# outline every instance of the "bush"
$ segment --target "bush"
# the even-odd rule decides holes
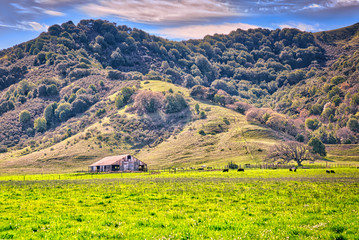
[[[58,95],[58,89],[56,85],[55,84],[51,84],[51,85],[47,87],[47,95],[50,96]]]
[[[30,112],[26,110],[23,110],[19,115],[19,120],[22,125],[28,124],[30,122],[31,116]]]
[[[150,90],[145,90],[147,91],[141,91],[135,96],[134,107],[135,111],[140,114],[145,113],[154,113],[158,111],[158,110],[162,108],[164,100],[164,97],[162,93],[149,91]]]
[[[96,113],[95,115],[98,117],[105,113],[107,111],[104,109],[99,109]]]
[[[52,125],[50,124],[57,120],[56,119],[55,111],[57,107],[58,106],[56,102],[50,104],[44,109],[43,116],[46,119],[47,123],[47,124]]]
[[[319,154],[321,156],[326,156],[327,152],[326,154],[325,146],[322,142],[322,141],[315,137],[313,137],[313,139],[312,137],[308,143],[309,144],[307,145],[312,147],[312,152],[315,153]]]
[[[127,105],[131,98],[131,97],[135,91],[135,89],[133,88],[125,87],[121,89],[120,94],[116,97],[115,102],[115,106],[119,109],[126,105]]]
[[[199,130],[199,132],[198,133],[203,136],[205,136],[207,134],[203,131],[205,130]]]
[[[109,70],[107,77],[112,80],[123,80],[125,79],[125,75],[121,72],[116,70],[111,70],[110,72]]]
[[[312,115],[320,115],[322,113],[323,107],[323,106],[319,104],[315,104],[314,106],[313,104],[309,110],[309,114]]]
[[[6,112],[14,109],[15,107],[14,103],[11,101],[5,101],[1,103],[0,104],[0,115],[1,115]]]
[[[37,118],[34,122],[34,129],[38,132],[45,132],[47,129],[47,122],[45,118],[41,117]]]
[[[88,104],[82,99],[77,99],[71,103],[70,109],[71,109],[70,113],[68,113],[67,118],[69,118],[72,112],[73,115],[75,115],[79,113],[81,113],[87,110],[88,106]]]
[[[201,111],[200,114],[200,119],[205,119],[207,117],[204,111]]]
[[[331,99],[335,96],[337,96],[335,95],[341,96],[343,95],[342,90],[338,87],[336,86],[332,88],[333,89],[329,91],[328,94],[328,98]]]
[[[97,92],[97,88],[92,84],[90,84],[88,88],[91,89],[92,92],[95,93]]]
[[[332,84],[337,85],[342,83],[345,82],[346,79],[344,77],[340,76],[336,76],[334,77],[330,80]]]
[[[195,110],[198,115],[199,113],[200,108],[198,102],[195,106]]]
[[[355,132],[359,132],[359,125],[358,120],[354,118],[350,118],[347,123],[347,127],[352,131]]]
[[[231,169],[238,169],[239,167],[240,166],[232,162],[229,162],[228,164],[228,168]]]
[[[71,105],[68,103],[61,103],[57,108],[55,111],[55,114],[57,118],[61,121],[65,121],[69,118],[71,117]]]
[[[7,147],[5,146],[0,146],[0,153],[4,153],[8,151]]]
[[[304,136],[302,134],[298,134],[296,137],[296,140],[299,142],[304,142]]]
[[[313,131],[317,129],[318,129],[320,123],[318,119],[310,119],[308,118],[305,122],[306,127],[311,130]]]
[[[73,80],[74,80],[89,76],[92,73],[87,69],[74,69],[71,73],[70,71],[69,78]]]
[[[181,94],[177,93],[175,94],[170,94],[165,97],[164,104],[164,109],[166,113],[172,113],[179,112],[188,107],[188,105],[186,101]]]
[[[242,114],[245,114],[249,109],[253,108],[253,106],[247,103],[243,102],[235,102],[234,105],[234,110]]]
[[[351,104],[354,105],[359,105],[359,93],[355,93],[357,94],[354,94],[351,100]]]

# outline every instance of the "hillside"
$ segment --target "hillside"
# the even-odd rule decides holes
[[[82,20],[78,25],[68,22],[61,25],[54,25],[35,39],[0,52],[0,147],[1,165],[9,171],[49,171],[84,170],[83,166],[103,156],[127,151],[135,154],[155,167],[206,165],[224,164],[231,160],[239,162],[261,162],[268,147],[276,141],[289,139],[307,142],[314,135],[327,145],[336,160],[345,161],[343,144],[354,144],[358,143],[359,121],[358,44],[358,24],[342,29],[313,34],[295,29],[269,30],[265,29],[237,30],[225,35],[207,36],[203,39],[177,42],[150,35],[142,31],[100,20]],[[348,160],[357,161],[355,150]]]
[[[285,134],[280,134],[270,129],[248,123],[243,115],[232,110],[207,102],[195,100],[189,96],[189,90],[172,84],[159,81],[141,81],[141,90],[150,89],[155,92],[167,92],[171,89],[176,92],[180,91],[184,94],[189,105],[189,110],[179,114],[175,113],[173,117],[181,116],[181,120],[177,122],[163,125],[164,132],[154,137],[154,142],[144,146],[138,146],[133,142],[127,141],[125,137],[119,139],[114,136],[117,126],[114,119],[121,117],[133,122],[150,120],[152,122],[163,122],[161,114],[148,114],[140,116],[126,112],[124,108],[117,110],[110,116],[101,118],[89,126],[85,130],[51,146],[42,149],[25,152],[27,148],[2,155],[0,165],[4,172],[10,173],[19,171],[36,173],[47,172],[65,172],[69,169],[80,171],[87,170],[87,166],[96,160],[108,155],[119,154],[126,152],[130,152],[149,164],[151,168],[158,168],[175,166],[180,167],[197,167],[202,165],[213,166],[224,166],[230,161],[238,163],[258,163],[265,154],[266,150],[278,140],[284,140],[291,137]],[[198,103],[200,111],[205,111],[206,117],[202,120],[194,108]],[[125,135],[129,127],[125,127],[119,134]],[[200,130],[204,130],[204,134],[200,134]]]

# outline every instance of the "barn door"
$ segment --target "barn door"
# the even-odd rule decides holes
[[[123,167],[124,171],[125,171],[129,170],[129,167],[128,162],[123,162]]]

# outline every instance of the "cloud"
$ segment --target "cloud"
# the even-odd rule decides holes
[[[336,7],[338,6],[342,6],[346,7],[350,6],[359,5],[359,0],[331,0],[333,1],[329,1],[328,4],[330,6]]]
[[[313,3],[311,4],[306,6],[301,9],[302,10],[309,10],[307,9],[312,10],[320,10],[326,7],[322,6],[324,5],[321,5]]]
[[[84,12],[91,16],[99,17],[110,16],[114,16],[136,22],[147,23],[155,23],[168,24],[182,22],[193,22],[207,20],[215,18],[225,18],[239,15],[229,3],[218,0],[199,0],[195,1],[189,0],[141,0],[133,1],[129,0],[117,1],[112,1],[98,0],[98,3],[91,3],[80,7]]]
[[[30,25],[30,30],[39,31],[47,31],[48,27],[46,24],[41,24],[37,22],[28,22],[26,23],[25,21],[24,26],[28,25],[29,27]]]
[[[279,24],[278,27],[282,28],[280,29],[287,28],[294,28],[298,29],[302,31],[313,32],[321,31],[319,24],[309,25],[311,24],[297,23],[285,23],[283,24]]]
[[[0,23],[0,27],[16,29],[14,30],[34,31],[39,31],[37,32],[47,31],[47,30],[49,26],[45,24],[43,24],[36,22],[33,21],[29,22],[22,21],[22,22],[15,24],[8,24],[1,22]]]
[[[65,3],[76,3],[76,0],[34,0],[34,2],[38,4],[42,4],[57,5]]]
[[[48,10],[44,9],[43,12],[49,15],[56,16],[64,16],[65,14],[61,12],[52,10]]]
[[[160,30],[155,32],[155,33],[159,34],[164,37],[174,39],[198,39],[202,38],[207,35],[222,34],[227,34],[239,28],[244,30],[256,28],[260,28],[258,26],[242,23],[226,23],[219,25],[191,25],[180,27],[168,28],[164,28]]]

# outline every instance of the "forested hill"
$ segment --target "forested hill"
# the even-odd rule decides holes
[[[82,20],[77,26],[70,22],[49,27],[48,32],[40,34],[38,38],[18,45],[0,52],[0,144],[8,147],[25,143],[47,131],[52,131],[65,123],[78,129],[85,128],[93,117],[98,117],[103,113],[92,113],[87,110],[121,90],[124,85],[134,86],[138,80],[160,80],[177,84],[192,89],[192,96],[224,105],[234,105],[236,110],[248,114],[248,120],[291,134],[301,140],[306,141],[313,135],[318,135],[325,142],[341,143],[345,141],[356,142],[359,97],[358,92],[358,53],[356,49],[358,24],[341,30],[344,34],[333,31],[314,34],[293,29],[271,30],[266,29],[236,30],[227,35],[207,36],[203,39],[177,42],[151,35],[141,30],[100,20]],[[259,107],[269,107],[272,109],[256,109],[249,113],[247,103]],[[88,114],[88,119],[79,124],[76,119],[82,113]],[[307,119],[314,120],[315,126],[303,124]],[[25,111],[29,113],[21,120],[20,114]],[[346,52],[345,56],[340,55],[341,51]],[[102,105],[94,110],[104,109]],[[327,61],[334,62],[328,66]]]

